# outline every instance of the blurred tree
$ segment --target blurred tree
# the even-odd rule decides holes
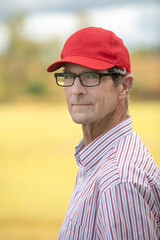
[[[135,78],[135,82],[132,89],[131,93],[132,97],[139,99],[160,99],[160,77],[159,73],[160,65],[160,49],[155,49],[149,50],[142,48],[133,52],[131,55],[131,59],[132,73],[134,74]]]
[[[46,67],[49,63],[48,62],[50,58],[50,64],[53,60],[51,60],[51,56],[57,59],[58,58],[57,54],[60,47],[60,42],[56,37],[52,42],[52,47],[51,42],[47,44],[39,44],[31,41],[22,35],[25,17],[24,15],[20,15],[6,21],[6,24],[10,33],[10,40],[8,49],[0,57],[0,101],[8,101],[16,99],[20,97],[29,96],[38,96],[36,95],[44,96],[51,95],[55,96],[59,94],[57,92],[53,95],[54,89],[54,85],[51,85],[50,81],[45,80],[48,76],[46,71]]]
[[[28,82],[28,71],[30,67],[31,63],[35,64],[35,57],[37,60],[40,56],[40,46],[37,44],[31,43],[20,34],[22,32],[23,28],[23,24],[25,17],[21,15],[21,16],[14,17],[13,19],[8,19],[6,22],[8,28],[10,33],[10,39],[9,46],[5,53],[1,58],[3,69],[3,73],[1,79],[1,84],[3,87],[3,95],[1,95],[1,99],[6,100],[11,100],[13,99],[24,92],[27,86]]]

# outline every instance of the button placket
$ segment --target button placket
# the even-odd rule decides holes
[[[83,177],[82,176],[78,178],[78,183],[81,183],[83,181]]]
[[[79,177],[78,178],[78,182],[79,184],[82,183],[85,177],[84,171],[85,171],[83,168],[82,172],[81,172]]]

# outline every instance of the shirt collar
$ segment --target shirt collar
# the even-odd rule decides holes
[[[88,145],[85,148],[84,144],[84,140],[82,139],[78,145],[76,147],[75,152],[75,156],[77,163],[79,167],[83,167],[87,170],[90,169],[92,170],[100,161],[108,150],[110,148],[118,141],[122,138],[129,134],[133,131],[132,122],[130,117],[127,117],[127,118],[118,124],[108,131],[104,133],[97,138]]]

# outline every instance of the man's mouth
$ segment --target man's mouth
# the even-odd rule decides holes
[[[71,104],[74,106],[90,106],[92,104]]]

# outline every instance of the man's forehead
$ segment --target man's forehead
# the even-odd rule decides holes
[[[106,70],[99,70],[88,68],[84,66],[72,63],[65,63],[65,66],[63,67],[62,72],[71,72],[75,73],[79,74],[77,73],[94,72],[99,72],[104,73],[108,72],[107,68]]]

